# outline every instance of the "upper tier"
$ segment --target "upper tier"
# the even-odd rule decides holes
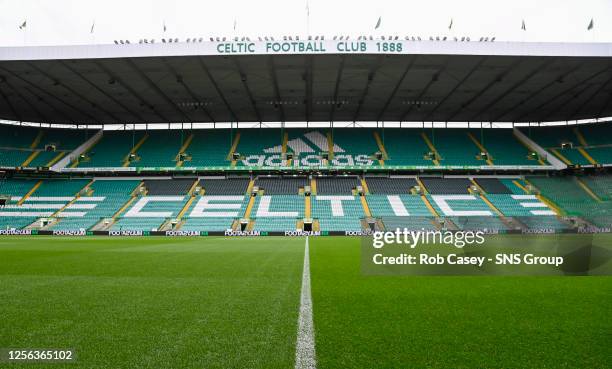
[[[392,128],[380,129],[358,128],[274,129],[234,129],[119,131],[105,131],[97,133],[90,131],[34,128],[4,125],[0,127],[0,167],[51,167],[55,170],[74,171],[87,171],[91,168],[134,170],[141,168],[148,170],[210,170],[231,169],[235,170],[272,169],[377,169],[404,170],[427,169],[554,169],[555,162],[583,166],[612,164],[612,123],[513,129],[468,129],[458,128],[436,129]]]

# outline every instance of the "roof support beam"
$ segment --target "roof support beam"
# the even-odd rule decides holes
[[[338,104],[339,106],[338,99],[338,94],[342,76],[343,71],[345,62],[345,56],[341,54],[340,59],[340,63],[337,72],[333,98],[332,105],[330,113],[330,121],[333,125],[335,109]]]
[[[276,72],[273,56],[269,56],[268,61],[268,67],[271,78],[273,83],[274,93],[278,103],[278,107],[280,115],[280,120],[283,124],[286,121],[285,114],[281,98]]]
[[[461,105],[453,114],[446,119],[448,121],[453,121],[453,118],[463,110],[469,106],[480,97],[484,95],[488,90],[500,82],[520,64],[522,60],[517,58],[510,66],[510,67],[505,69],[502,73],[499,74],[492,80],[483,88],[479,89],[479,91],[466,102]]]
[[[306,63],[305,74],[303,75],[303,79],[305,84],[306,100],[304,101],[306,122],[309,122],[312,116],[312,106],[313,100],[312,102],[313,80],[313,59],[311,55],[307,55],[305,58]]]
[[[232,58],[235,63],[240,76],[241,81],[244,87],[254,111],[258,121],[262,124],[262,118],[260,113],[257,107],[257,105],[247,81],[247,76],[244,72],[238,58]]]
[[[383,120],[383,116],[386,110],[392,101],[400,87],[403,83],[407,75],[411,69],[418,57],[419,56],[414,56],[408,64],[392,91],[380,112],[377,117],[377,121]]]
[[[59,63],[65,68],[71,72],[76,75],[97,91],[102,94],[106,97],[111,100],[126,111],[133,116],[137,118],[138,121],[145,122],[146,120],[139,114],[130,110],[129,108],[118,99],[111,95],[107,93],[97,85],[77,71],[67,63],[59,59]]]
[[[358,106],[353,117],[353,122],[357,121],[362,108],[369,91],[371,84],[374,79],[384,60],[384,55],[379,55],[374,65],[370,70],[367,77],[367,81],[366,86],[362,93],[358,102]]]
[[[86,98],[83,93],[79,93],[69,86],[61,82],[58,78],[43,70],[34,64],[28,61],[28,65],[40,73],[48,79],[58,84],[79,99],[94,107],[105,114],[113,119],[116,123],[120,123],[121,120],[113,114],[107,111],[98,105]]]
[[[12,90],[15,95],[25,102],[26,105],[33,111],[38,115],[42,122],[49,122],[48,118],[43,114],[40,111],[36,106],[32,104],[31,99],[28,99],[23,96],[18,89],[15,88],[8,80],[9,79],[5,79],[5,84]],[[50,104],[46,104],[50,106],[53,108]],[[42,98],[38,98],[41,100],[42,102]],[[71,118],[67,120],[71,121]]]
[[[522,114],[516,119],[520,121],[524,117],[538,111],[543,107],[549,104],[557,99],[562,96],[576,88],[584,84],[603,73],[604,73],[610,70],[610,65],[607,65],[605,68],[595,73],[590,75],[587,79],[581,81],[574,84],[568,88],[556,94],[552,97],[536,107],[530,111]]]
[[[132,59],[126,59],[126,63],[146,82],[148,86],[158,94],[164,100],[172,107],[184,118],[186,122],[193,122],[194,120],[187,114],[177,106],[175,102],[174,102],[160,89],[158,85],[153,82],[142,70],[142,69],[137,66]]]
[[[440,106],[452,96],[479,68],[486,60],[487,56],[480,58],[476,64],[469,71],[451,90],[446,96],[444,96],[424,118],[424,120],[429,120],[430,118]]]
[[[192,89],[187,85],[183,79],[183,77],[179,75],[173,67],[167,62],[166,58],[161,58],[163,63],[171,72],[175,76],[177,81],[186,91],[195,102],[200,102],[202,99],[194,93]],[[215,120],[210,113],[206,107],[203,104],[201,107],[202,110],[211,122],[215,123]]]
[[[145,100],[132,88],[124,82],[119,78],[114,75],[108,68],[98,61],[94,61],[95,65],[102,70],[111,78],[118,83],[138,100],[142,105],[147,107],[156,115],[161,118],[162,121],[167,122],[171,122],[165,116],[157,111],[154,106]]]
[[[612,75],[607,81],[603,83],[590,95],[588,97],[577,109],[573,111],[572,116],[576,116],[588,103],[592,101],[592,99],[596,97],[602,90],[612,82]]]
[[[232,119],[236,122],[238,122],[238,118],[234,111],[231,107],[223,93],[216,82],[201,56],[200,55],[197,59],[200,66],[204,72],[207,76],[214,88],[228,110]]]
[[[17,119],[19,121],[23,121],[22,117],[14,107],[8,98],[8,96],[3,92],[1,88],[0,89],[0,95],[6,103],[13,114]],[[3,82],[0,78],[0,84]]]
[[[528,74],[501,94],[491,102],[484,107],[477,113],[471,117],[468,121],[478,121],[481,117],[483,113],[488,111],[500,101],[517,88],[522,85],[534,76],[538,74],[543,70],[550,67],[550,66],[556,59],[549,59],[551,60],[546,60],[538,66]]]
[[[521,105],[522,105],[524,101],[528,101],[532,99],[540,93],[556,83],[559,79],[563,79],[570,75],[582,67],[582,64],[578,64],[567,72],[559,76],[540,88],[535,91],[526,98],[521,101],[517,104],[514,104],[511,108],[506,110],[506,111],[492,119],[489,121],[499,121],[503,117],[509,113],[513,111]],[[513,119],[514,123],[520,120],[518,119]]]
[[[439,79],[440,74],[444,73],[449,62],[451,58],[447,57],[442,66],[438,70],[432,77],[425,87],[421,91],[416,100],[421,100],[425,95],[428,91],[431,86]],[[410,112],[411,112],[414,105],[410,105],[401,116],[400,121],[404,121]]]
[[[83,116],[90,118],[93,122],[97,122],[97,118],[87,113],[82,111],[78,108],[60,98],[55,94],[46,91],[36,84],[11,71],[7,70],[3,68],[3,70],[9,73],[18,79],[35,89],[51,97],[57,101],[77,112]],[[71,122],[76,124],[77,120],[71,119]],[[68,115],[64,113],[65,117]],[[57,110],[54,106],[53,108]]]

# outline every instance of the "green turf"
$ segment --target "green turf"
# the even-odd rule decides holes
[[[0,347],[76,348],[78,356],[78,364],[64,364],[68,368],[288,368],[293,367],[303,259],[304,239],[262,239],[186,238],[3,238],[0,243]],[[39,367],[62,367],[57,364],[38,364]],[[29,368],[37,365],[20,365]]]
[[[304,238],[205,238],[105,238],[101,237],[59,238],[41,237],[1,237],[0,244],[0,347],[75,348],[78,354],[77,364],[16,364],[11,367],[46,368],[293,368],[303,257]],[[612,325],[610,321],[612,288],[611,277],[456,277],[362,276],[360,269],[360,238],[323,237],[310,239],[312,289],[318,368],[609,368]]]
[[[609,368],[612,356],[612,324],[610,318],[612,311],[612,277],[436,277],[362,276],[360,269],[360,239],[317,238],[310,241],[313,308],[318,368],[334,368]]]

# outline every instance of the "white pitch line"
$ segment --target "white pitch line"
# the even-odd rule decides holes
[[[295,369],[316,369],[315,341],[313,320],[312,303],[310,277],[309,254],[309,239],[308,236],[306,238],[301,293],[300,308],[298,322],[295,365]]]

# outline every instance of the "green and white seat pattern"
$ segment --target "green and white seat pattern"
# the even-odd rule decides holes
[[[364,217],[363,208],[358,197],[347,195],[318,195],[311,198],[312,214],[312,218],[319,219],[320,231],[360,231],[362,228],[360,220]]]
[[[241,218],[244,214],[249,201],[249,197],[242,195],[207,195],[205,196],[198,196],[193,202],[187,211],[184,219],[184,223],[181,227],[181,230],[190,231],[224,231],[231,228],[234,219]]]
[[[304,197],[296,195],[265,195],[256,197],[251,217],[255,219],[255,230],[268,231],[276,231],[295,230],[298,220],[304,218]]]
[[[421,216],[425,217],[433,215],[419,196],[402,194],[400,195],[367,195],[366,198],[371,214],[376,217],[385,216],[401,216]]]

